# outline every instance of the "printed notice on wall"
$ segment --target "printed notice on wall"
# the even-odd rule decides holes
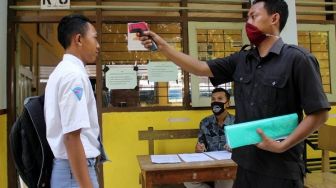
[[[110,68],[106,73],[105,78],[106,83],[106,87],[110,89],[134,89],[137,85],[137,78],[136,71],[134,71],[132,67],[120,67],[122,68],[112,67],[114,68]]]
[[[40,5],[41,9],[70,9],[70,0],[41,0],[41,1]]]
[[[178,70],[177,66],[173,63],[168,61],[162,62],[154,62],[150,61],[148,64],[148,80],[150,81],[157,82],[161,82],[176,81],[178,78]]]

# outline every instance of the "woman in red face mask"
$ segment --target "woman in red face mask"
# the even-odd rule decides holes
[[[153,39],[156,43],[159,51],[183,69],[196,75],[209,77],[214,86],[229,82],[234,82],[235,123],[239,123],[293,113],[297,113],[300,118],[299,124],[296,130],[284,140],[280,142],[270,139],[260,130],[256,130],[263,141],[256,145],[251,145],[233,149],[232,158],[239,166],[233,188],[303,188],[304,163],[302,158],[303,152],[303,140],[322,125],[327,119],[330,107],[322,86],[318,63],[315,57],[306,50],[295,45],[286,45],[279,36],[287,21],[288,15],[288,6],[285,0],[254,0],[248,14],[246,29],[247,35],[253,45],[250,50],[242,50],[226,57],[211,60],[204,62],[175,50],[159,36],[152,32],[147,32],[141,39],[145,47],[151,48]],[[241,135],[242,139],[250,135]],[[303,119],[303,112],[307,113]],[[145,35],[150,35],[150,38]]]

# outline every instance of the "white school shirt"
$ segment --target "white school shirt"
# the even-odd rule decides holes
[[[80,138],[85,152],[86,158],[92,158],[96,157],[100,154],[98,137],[99,135],[99,128],[96,104],[96,102],[89,78],[82,61],[73,55],[65,54],[62,61],[57,66],[50,76],[45,91],[45,99],[44,112],[46,124],[46,134],[47,140],[56,159],[68,159],[68,157],[64,142],[64,134],[81,129]]]

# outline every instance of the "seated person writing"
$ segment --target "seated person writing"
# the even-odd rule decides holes
[[[198,135],[198,142],[195,148],[195,152],[217,151],[226,150],[231,151],[231,149],[226,145],[226,141],[224,131],[224,126],[230,125],[234,123],[235,117],[228,113],[227,109],[230,105],[230,95],[226,89],[220,88],[216,88],[212,91],[211,102],[211,106],[213,114],[203,119],[200,123],[200,129]],[[231,188],[233,184],[233,180],[217,180],[213,183],[215,188]],[[211,188],[210,184],[206,183],[198,182],[185,182],[184,185],[188,188]]]

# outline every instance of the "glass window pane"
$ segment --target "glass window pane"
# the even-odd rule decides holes
[[[159,62],[168,60],[164,55],[159,52],[141,51],[128,51],[127,42],[127,23],[109,24],[105,23],[102,27],[102,42],[101,46],[102,52],[101,54],[104,86],[103,99],[103,107],[140,107],[163,106],[183,106],[183,101],[184,75],[178,66],[178,71],[177,80],[166,82],[153,82],[148,80],[148,62],[151,61]],[[117,67],[127,67],[136,71],[136,78],[137,82],[135,89],[110,89],[106,87],[105,78],[106,71]],[[178,51],[182,51],[181,27],[179,23],[155,23],[149,24],[150,29],[157,33],[167,41],[172,46]]]
[[[224,29],[197,29],[197,33],[198,53],[199,59],[205,61],[217,58],[221,58],[229,55],[237,51],[239,51],[242,45],[242,35],[241,30]],[[200,77],[199,88],[199,97],[210,97],[211,93],[214,88],[210,81],[207,77]],[[232,83],[227,83],[217,86],[223,88],[227,90],[232,94]]]
[[[298,34],[298,40],[299,46],[300,46],[308,50],[315,55],[315,56],[318,60],[320,65],[320,70],[322,78],[322,82],[325,94],[326,93],[331,93],[330,63],[329,56],[329,32],[325,31],[299,31]]]

